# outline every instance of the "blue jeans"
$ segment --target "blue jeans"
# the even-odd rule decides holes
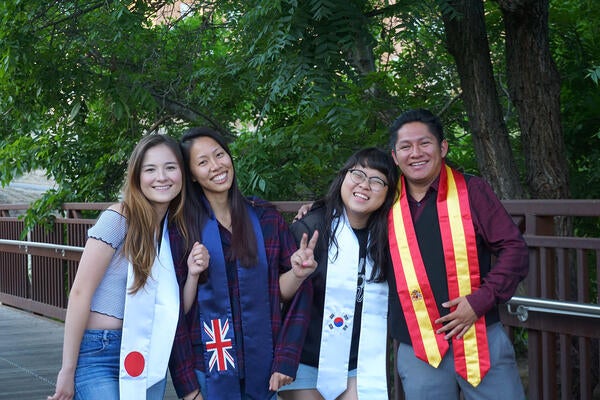
[[[75,373],[75,400],[119,400],[119,373],[121,337],[121,330],[86,330],[82,338],[77,367]],[[166,378],[157,383],[147,390],[147,400],[162,400],[166,389]]]
[[[444,356],[438,368],[433,367],[415,356],[412,346],[402,343],[398,346],[397,361],[397,367],[404,391],[406,400],[422,400],[431,399],[458,400],[461,391],[466,400],[524,400],[525,396],[521,380],[518,371],[513,346],[505,332],[501,323],[496,323],[487,327],[487,335],[490,358],[490,369],[479,385],[475,388],[455,372],[452,346]]]

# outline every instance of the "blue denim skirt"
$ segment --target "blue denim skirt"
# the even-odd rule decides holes
[[[120,353],[122,330],[86,330],[82,338],[77,367],[75,373],[75,400],[119,400],[119,375]],[[149,388],[147,392],[147,400],[163,400],[166,386],[166,378]]]

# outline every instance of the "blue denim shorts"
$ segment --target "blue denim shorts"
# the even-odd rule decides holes
[[[298,369],[297,368],[296,378],[291,384],[283,386],[279,391],[293,390],[316,389],[317,383],[318,371],[319,370],[315,367],[300,363]],[[357,369],[352,370],[348,371],[348,378],[355,377],[357,376]]]
[[[119,400],[119,368],[120,362],[121,330],[86,330],[82,338],[77,367],[75,373],[75,400]],[[147,390],[147,400],[163,400],[166,384],[166,377]]]

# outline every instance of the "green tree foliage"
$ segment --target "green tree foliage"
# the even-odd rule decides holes
[[[600,87],[597,83],[600,61],[600,48],[598,44],[600,37],[600,27],[596,22],[600,17],[600,10],[597,4],[591,1],[554,1],[552,5],[551,22],[554,56],[562,78],[562,114],[571,172],[571,179],[575,196],[581,198],[600,198]]]
[[[427,107],[442,115],[452,144],[450,156],[472,172],[478,171],[454,60],[447,52],[441,12],[454,12],[446,0],[428,0],[420,2],[375,0],[309,0],[189,1],[185,16],[159,19],[175,1],[77,0],[41,1],[6,0],[0,6],[0,181],[4,186],[21,173],[42,167],[60,186],[35,205],[41,214],[64,201],[109,201],[117,198],[129,152],[142,135],[159,130],[177,136],[189,125],[210,125],[230,137],[243,190],[272,200],[313,199],[323,194],[334,172],[353,150],[370,145],[386,146],[388,125],[404,108]],[[563,79],[563,120],[576,197],[598,197],[587,183],[599,180],[597,157],[590,157],[589,141],[598,141],[598,85],[593,83],[599,61],[597,11],[588,0],[571,0],[551,3],[552,48]],[[496,4],[486,2],[486,22],[492,62],[506,122],[520,160],[516,115],[506,89],[502,17]]]
[[[151,41],[147,32],[125,6],[117,3],[107,8],[104,2],[15,2],[2,2],[0,13],[2,17],[2,68],[0,72],[2,119],[2,183],[6,184],[13,176],[34,168],[44,168],[60,185],[63,199],[86,201],[109,197],[115,193],[114,185],[120,183],[126,158],[139,135],[141,122],[156,113],[153,101],[140,78],[144,72],[126,67],[129,62],[134,63],[142,51],[141,46]],[[128,47],[127,41],[135,42],[136,48]]]

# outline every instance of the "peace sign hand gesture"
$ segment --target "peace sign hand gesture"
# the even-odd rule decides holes
[[[300,247],[291,257],[292,270],[295,277],[300,280],[304,280],[308,276],[316,269],[317,263],[314,257],[314,249],[316,245],[318,237],[318,231],[315,231],[308,242],[308,234],[304,232],[300,243]]]

